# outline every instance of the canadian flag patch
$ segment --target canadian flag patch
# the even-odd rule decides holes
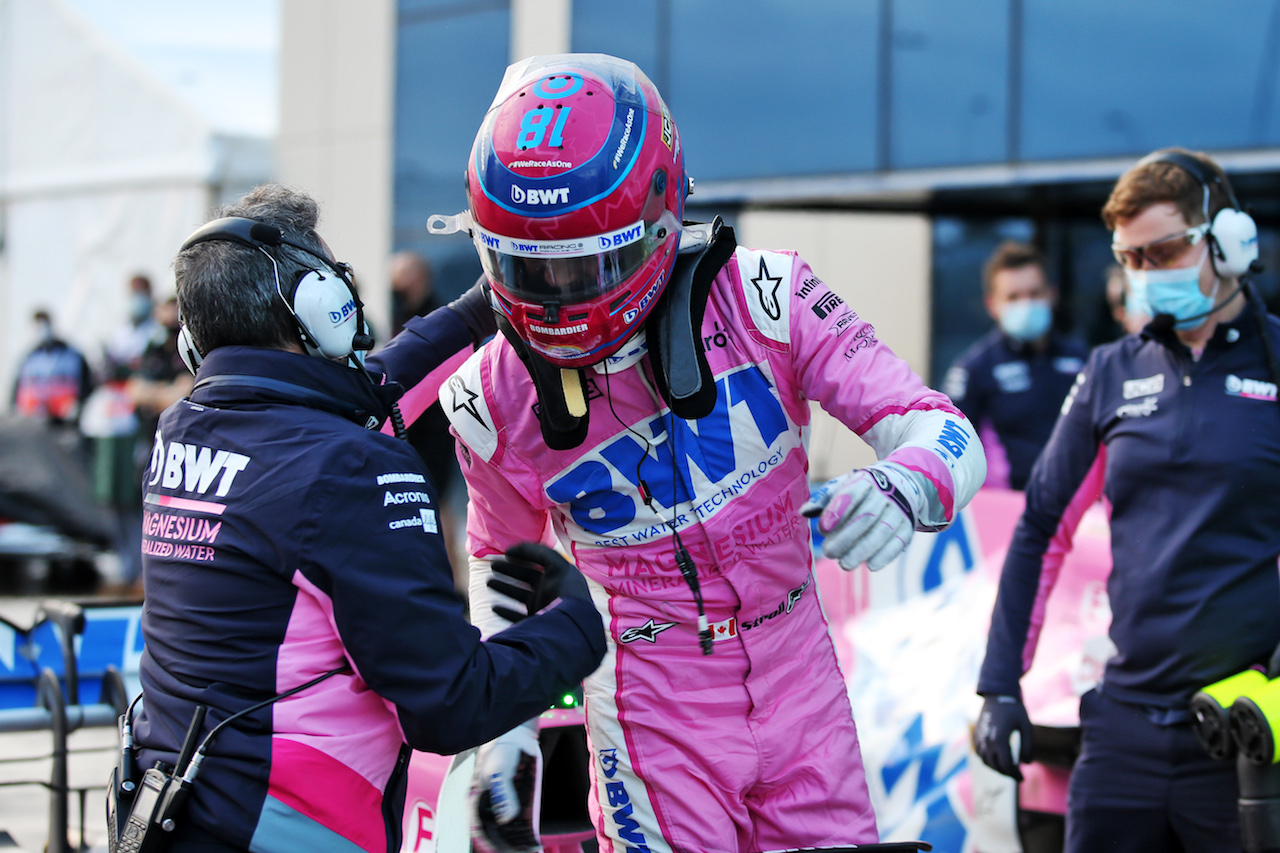
[[[713,641],[721,641],[730,639],[738,635],[738,627],[736,617],[732,617],[727,620],[711,623],[710,627]]]

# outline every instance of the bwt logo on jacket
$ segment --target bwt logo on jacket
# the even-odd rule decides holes
[[[251,457],[233,452],[173,441],[166,444],[158,432],[151,455],[150,476],[146,485],[204,495],[216,484],[214,496],[222,497],[227,495],[235,478],[251,462]]]
[[[518,204],[526,204],[532,206],[558,204],[566,204],[569,200],[569,187],[564,187],[545,189],[531,188],[527,190],[513,183],[512,188],[512,201]]]
[[[649,486],[656,503],[667,509],[695,498],[694,466],[699,471],[703,491],[720,494],[722,487],[745,487],[786,456],[772,445],[789,428],[787,417],[760,367],[751,365],[718,378],[716,406],[708,416],[691,422],[666,414],[647,423],[653,437],[667,432],[669,439],[649,446],[628,431],[590,452],[546,486],[546,494],[557,504],[567,505],[574,522],[596,535],[613,534],[636,521],[642,505],[637,486],[642,477]]]

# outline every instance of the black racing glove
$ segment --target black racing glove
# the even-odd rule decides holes
[[[1032,726],[1023,702],[1015,696],[991,695],[986,698],[973,734],[973,746],[985,764],[1002,774],[1022,782],[1023,777],[1018,764],[1032,761]],[[1018,756],[1015,760],[1011,737],[1016,732],[1019,736]]]
[[[491,564],[494,575],[486,584],[496,592],[525,605],[527,612],[521,613],[500,604],[494,604],[493,613],[513,624],[540,611],[558,598],[580,598],[590,602],[591,598],[587,582],[576,567],[552,548],[537,542],[521,542],[507,549],[504,556],[492,558]]]
[[[473,340],[477,345],[497,333],[497,318],[490,301],[488,285],[485,276],[481,275],[475,284],[447,306],[458,314],[471,333]]]

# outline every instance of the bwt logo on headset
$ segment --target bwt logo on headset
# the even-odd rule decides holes
[[[356,306],[354,297],[338,310],[329,312],[329,318],[334,327],[339,326],[353,315],[356,311]]]
[[[545,189],[532,188],[527,190],[517,185],[513,184],[511,189],[513,202],[533,206],[545,204],[568,203],[569,199],[569,187]]]

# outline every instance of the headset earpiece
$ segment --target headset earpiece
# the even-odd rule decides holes
[[[204,358],[196,346],[186,326],[181,324],[177,340],[177,348],[180,356],[187,369],[195,376]]]
[[[339,270],[343,266],[307,247],[285,239],[279,229],[274,226],[243,217],[227,217],[209,222],[191,235],[182,245],[181,252],[201,242],[218,241],[236,242],[259,251],[270,260],[275,270],[279,295],[297,322],[303,342],[310,354],[327,358],[347,358],[358,350],[370,350],[375,342],[368,334],[361,303],[351,283]],[[328,270],[307,270],[301,273],[287,293],[280,289],[279,264],[275,252],[281,246],[289,246],[310,255],[328,266]],[[194,373],[200,362],[200,354],[193,344],[179,349],[186,364]],[[187,355],[194,355],[194,368]]]
[[[1221,275],[1227,277],[1238,277],[1250,271],[1252,264],[1258,259],[1258,233],[1256,224],[1249,214],[1235,208],[1224,208],[1216,214],[1210,229],[1211,247],[1215,269]]]
[[[289,305],[299,325],[305,343],[312,352],[328,358],[344,358],[353,354],[358,336],[363,334],[362,305],[346,280],[333,271],[309,270],[299,276],[288,298]]]

